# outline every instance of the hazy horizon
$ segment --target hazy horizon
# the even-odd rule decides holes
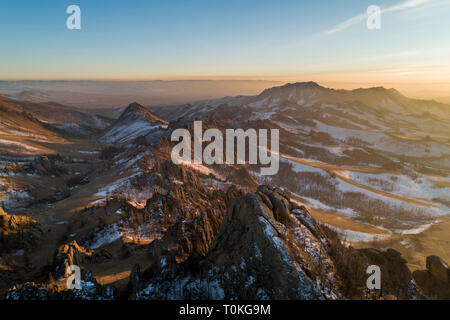
[[[10,81],[0,80],[0,95],[20,100],[26,100],[36,102],[55,102],[90,109],[116,108],[124,106],[134,101],[150,106],[163,106],[178,105],[197,101],[222,98],[227,96],[256,95],[269,88],[295,82],[307,82],[313,80],[285,81],[257,80],[245,80],[241,79],[229,80],[216,80],[184,79],[182,80],[131,80],[127,81],[121,80],[22,80]],[[446,84],[434,84],[434,91],[421,84],[369,83],[365,84],[359,83],[336,83],[325,81],[314,81],[326,88],[350,90],[362,88],[383,87],[387,89],[395,89],[407,97],[415,99],[435,100],[444,103],[450,103],[450,96],[445,89]]]
[[[368,7],[375,4],[371,0],[308,3],[300,1],[236,1],[218,2],[192,1],[188,4],[181,1],[130,1],[126,4],[120,1],[77,1],[81,11],[81,30],[69,30],[65,24],[69,16],[65,9],[74,3],[66,0],[55,3],[22,0],[12,3],[0,3],[0,27],[8,32],[1,34],[2,47],[9,49],[0,51],[0,79],[15,81],[20,79],[41,80],[69,80],[128,81],[219,80],[289,82],[315,81],[329,87],[346,89],[376,86],[392,87],[413,98],[440,99],[450,95],[449,28],[450,2],[445,0],[386,0],[375,3],[381,10],[380,29],[370,30],[366,24]]]

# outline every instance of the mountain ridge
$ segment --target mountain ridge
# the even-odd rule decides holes
[[[168,126],[168,122],[164,120],[141,105],[137,102],[133,102],[125,109],[117,120],[108,128],[102,134],[99,139],[101,142],[115,142],[124,143],[129,142],[141,136],[146,136],[153,132]]]

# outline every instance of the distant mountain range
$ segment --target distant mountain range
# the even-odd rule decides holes
[[[162,81],[157,80],[153,81],[0,81],[0,96],[21,100],[36,102],[55,102],[86,109],[109,109],[127,106],[130,102],[130,97],[144,105],[172,105],[227,96],[255,94],[268,87],[281,84],[281,82],[274,81],[230,80],[192,80]]]

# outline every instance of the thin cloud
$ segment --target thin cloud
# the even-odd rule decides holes
[[[332,34],[341,31],[361,22],[365,21],[369,17],[368,13],[364,13],[357,16],[351,18],[343,22],[324,32],[326,34]],[[401,11],[420,6],[435,0],[408,0],[396,5],[392,6],[388,8],[381,10],[381,13],[385,13]]]

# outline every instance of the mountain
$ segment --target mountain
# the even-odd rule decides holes
[[[11,100],[2,98],[0,100],[0,146],[2,154],[15,154],[19,153],[28,154],[35,154],[41,152],[46,149],[32,142],[62,141],[63,139],[55,132],[49,128],[34,115],[22,109],[20,105]]]
[[[62,130],[71,133],[76,133],[85,134],[95,132],[104,128],[109,125],[110,120],[104,117],[99,116],[77,108],[63,105],[62,104],[49,102],[43,103],[36,103],[25,101],[14,100],[8,98],[0,97],[0,103],[3,105],[13,106],[22,111],[30,114],[40,121]]]
[[[376,240],[381,244],[392,246],[406,255],[415,264],[423,266],[427,254],[418,254],[423,247],[426,235],[435,233],[433,226],[445,225],[450,211],[449,185],[450,159],[450,106],[432,101],[409,99],[393,89],[377,88],[350,90],[336,90],[325,88],[313,82],[291,84],[268,89],[256,96],[227,97],[222,99],[202,101],[181,106],[164,108],[150,108],[153,112],[180,125],[188,126],[196,119],[202,119],[204,123],[212,122],[223,131],[227,128],[280,129],[280,168],[278,174],[269,178],[260,176],[257,168],[248,167],[249,172],[258,184],[269,181],[271,185],[287,188],[295,194],[297,198],[325,219],[331,214],[343,217],[348,221],[335,224],[342,236],[360,243]],[[439,248],[427,244],[429,256]],[[354,226],[351,232],[347,231],[350,225]]]
[[[314,82],[308,82],[304,83],[295,83],[269,89],[263,91],[260,95],[256,97],[252,105],[256,107],[264,107],[273,106],[287,101],[308,107],[317,104],[344,104],[353,103],[370,108],[376,111],[386,113],[393,113],[407,115],[420,115],[427,112],[448,117],[450,113],[448,106],[442,103],[407,98],[395,89],[387,89],[383,87],[376,87],[364,89],[344,90],[338,90],[325,88]]]
[[[374,250],[370,254],[342,246],[337,239],[331,236],[332,232],[316,222],[305,208],[294,203],[285,192],[265,186],[260,186],[256,192],[234,199],[229,206],[219,230],[208,251],[204,257],[192,257],[184,262],[173,267],[171,252],[158,250],[153,263],[142,275],[135,273],[133,287],[135,299],[222,299],[233,300],[300,299],[304,300],[325,299],[360,298],[368,297],[364,289],[353,287],[345,277],[351,275],[355,284],[366,276],[361,271],[367,263],[373,263],[374,259],[385,259],[385,268],[396,272],[387,274],[383,284],[386,289],[384,295],[404,299],[410,299],[418,296],[417,290],[413,284],[411,274],[398,253],[393,251],[386,253]],[[154,275],[148,283],[141,278],[146,275]]]
[[[450,209],[450,124],[445,107],[432,101],[417,101],[403,96],[393,89],[375,88],[347,91],[330,89],[308,82],[270,88],[255,96],[241,96],[195,102],[182,106],[148,109],[136,103],[99,117],[96,113],[79,114],[76,109],[61,106],[61,115],[52,117],[60,106],[52,104],[33,105],[20,101],[5,102],[2,120],[9,131],[0,138],[9,141],[20,138],[10,130],[33,130],[50,140],[38,142],[36,137],[21,138],[23,142],[42,147],[30,155],[7,147],[0,154],[0,192],[1,210],[0,295],[6,299],[294,299],[415,299],[446,297],[448,267],[441,258],[427,258],[449,251]],[[178,166],[171,161],[171,132],[179,127],[192,131],[195,119],[203,120],[203,129],[215,128],[224,133],[228,129],[279,129],[279,172],[272,176],[261,176],[261,165],[241,165],[184,163]],[[63,114],[76,123],[96,117],[105,121],[87,126],[91,134],[75,134],[57,127],[65,124]],[[82,268],[82,290],[67,290],[65,270],[70,262]],[[382,291],[366,290],[367,268],[370,264],[380,266],[382,273]]]
[[[95,81],[75,80],[71,81],[63,80],[35,81],[29,80],[27,81],[0,81],[0,95],[15,99],[43,103],[51,101],[70,106],[75,106],[90,110],[96,110],[116,108],[126,105],[130,102],[130,97],[147,105],[176,105],[198,100],[218,98],[227,95],[254,94],[268,87],[282,83],[278,81],[250,80],[176,80],[164,81],[160,80],[148,81]]]
[[[105,128],[110,123],[109,119],[91,114],[76,108],[66,106],[54,103],[34,103],[25,101],[21,101],[0,97],[0,147],[3,153],[13,154],[17,153],[28,154],[55,153],[47,145],[54,143],[66,143],[66,135],[81,137],[96,133]]]
[[[261,94],[254,96],[229,97],[221,99],[200,101],[198,103],[181,106],[174,110],[184,109],[184,115],[196,110],[199,112],[206,112],[221,106],[226,105],[230,107],[243,106],[260,111],[269,110],[277,107],[281,104],[291,104],[305,108],[317,105],[318,106],[325,104],[343,106],[353,105],[365,113],[371,113],[375,112],[390,113],[405,115],[421,115],[425,113],[430,113],[437,116],[450,117],[449,105],[433,101],[410,99],[404,96],[395,89],[386,89],[382,87],[377,87],[365,89],[344,90],[340,90],[325,88],[314,82],[306,82],[302,83],[292,83],[264,90]],[[169,107],[159,111],[167,117],[173,108]],[[173,112],[170,118],[172,119],[183,112]],[[162,108],[153,107],[151,110],[156,111]]]
[[[385,252],[376,250],[358,250],[344,247],[333,232],[316,222],[305,208],[297,205],[282,191],[261,185],[255,194],[249,194],[232,200],[222,218],[206,211],[200,219],[186,220],[175,228],[170,228],[165,236],[149,244],[150,266],[142,273],[139,265],[134,265],[128,288],[129,299],[244,299],[248,300],[275,299],[313,299],[372,298],[359,282],[364,282],[366,265],[382,261],[383,270],[390,270],[383,278],[383,289],[382,298],[413,299],[420,297],[411,275],[399,253],[393,250]],[[60,247],[55,255],[52,269],[55,275],[61,274],[63,283],[66,279],[62,271],[66,265],[75,264],[83,267],[83,281],[91,284],[80,290],[62,290],[51,283],[27,283],[9,291],[5,296],[6,300],[33,299],[38,295],[43,299],[114,299],[117,295],[117,290],[110,286],[100,286],[86,267],[111,259],[114,255],[107,251],[89,250],[74,242]],[[179,249],[186,244],[194,250],[204,248],[205,252],[186,251],[181,256]],[[197,234],[209,235],[213,242],[205,243]],[[159,200],[152,198],[147,205],[158,204]]]
[[[132,141],[141,136],[146,136],[161,129],[167,128],[168,123],[164,120],[149,111],[141,105],[135,102],[129,105],[123,112],[117,121],[110,126],[102,135],[99,140],[103,142],[114,143],[126,143]]]

